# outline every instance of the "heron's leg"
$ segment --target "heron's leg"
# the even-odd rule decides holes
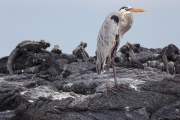
[[[109,87],[108,88],[109,83],[109,70],[111,61],[110,57],[111,58],[109,54],[107,64],[107,78],[108,76],[106,83],[107,90]]]
[[[102,65],[102,72],[104,72],[104,68],[106,61],[107,60],[105,60]]]
[[[117,85],[116,73],[115,66],[114,57],[112,57],[112,65],[114,77],[115,85]]]
[[[120,84],[118,84],[116,76],[116,71],[115,66],[114,57],[112,57],[112,65],[114,76],[115,85],[114,88],[112,88],[113,91],[117,90],[117,89],[121,91],[123,91],[123,89],[131,90],[127,87],[123,86]]]
[[[111,64],[111,60],[113,60],[114,61],[114,59],[111,59],[111,55],[108,56],[108,61],[107,61],[107,76],[108,76],[108,78],[106,83],[106,87],[107,87],[107,92],[110,91],[113,93],[119,96],[119,94],[116,91],[121,89],[116,89],[116,87],[113,87],[111,88],[108,86],[109,85],[109,69]],[[115,80],[115,84],[117,84],[116,80]],[[113,70],[115,72],[114,69]],[[114,85],[117,86],[117,85]],[[116,79],[116,78],[115,78]]]
[[[124,88],[129,90],[131,90],[127,88],[122,86],[121,85],[117,83],[116,74],[115,65],[114,61],[114,57],[111,58],[112,62],[112,65],[114,77],[115,84],[114,87],[110,88],[107,86],[107,91],[111,91],[113,93],[119,96],[118,92],[121,91],[122,91],[122,93]],[[110,62],[111,64],[110,60],[110,56],[108,59],[108,71],[109,73]],[[108,76],[108,83],[109,81],[109,74]],[[107,82],[106,86],[108,84]]]
[[[110,89],[107,85],[107,91],[110,91],[115,94],[119,96],[118,92],[119,90],[122,91],[120,87],[121,86],[117,84],[116,75],[115,67],[114,62],[114,57],[111,58],[109,55],[108,62],[108,71],[109,73],[110,64],[112,63],[112,64],[114,75],[115,86],[111,88]],[[110,62],[110,57],[112,61],[112,62]],[[109,78],[109,74],[108,77]],[[109,83],[109,79],[108,80]],[[107,82],[107,84],[108,84],[108,83]]]

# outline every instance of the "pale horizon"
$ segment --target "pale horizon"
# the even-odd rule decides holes
[[[91,56],[94,56],[95,54],[98,32],[103,22],[107,15],[111,12],[117,11],[123,6],[130,6],[136,8],[143,8],[149,10],[144,13],[139,13],[133,14],[134,22],[131,29],[124,35],[122,42],[120,46],[124,45],[127,41],[131,43],[139,43],[141,46],[149,48],[162,48],[170,44],[174,44],[180,49],[179,31],[180,25],[179,23],[180,19],[180,1],[176,0],[168,1],[159,0],[159,1],[152,0],[150,1],[136,0],[138,1],[128,0],[119,1],[117,0],[100,0],[96,1],[86,0],[88,1],[78,0],[75,1],[71,0],[67,1],[51,0],[53,1],[45,0],[39,0],[37,1],[33,0],[29,1],[17,0],[0,0],[0,13],[1,17],[0,22],[0,46],[1,50],[0,57],[8,56],[12,50],[16,47],[17,44],[24,40],[33,40],[38,41],[42,39],[51,43],[51,47],[46,50],[51,50],[55,44],[59,45],[63,52],[64,53],[72,54],[72,52],[81,41],[87,42],[86,52]]]

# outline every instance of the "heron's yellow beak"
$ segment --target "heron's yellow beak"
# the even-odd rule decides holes
[[[129,11],[133,13],[142,12],[146,12],[148,10],[145,9],[133,8]]]

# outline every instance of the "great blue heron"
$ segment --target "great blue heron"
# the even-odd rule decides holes
[[[100,74],[103,70],[104,72],[104,66],[107,59],[108,59],[107,63],[108,67],[108,71],[109,73],[110,62],[111,60],[112,64],[113,72],[114,74],[115,86],[118,85],[117,83],[115,67],[114,66],[114,58],[118,47],[122,39],[124,34],[130,29],[133,23],[133,18],[132,13],[135,12],[143,12],[147,11],[144,9],[140,9],[132,8],[128,6],[125,6],[121,8],[120,9],[118,12],[113,12],[109,14],[108,15],[102,25],[98,35],[97,43],[96,56],[97,54],[96,69],[97,73]],[[109,76],[108,77],[109,79]],[[107,86],[107,83],[106,84]]]

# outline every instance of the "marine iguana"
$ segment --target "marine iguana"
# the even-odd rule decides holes
[[[137,59],[134,53],[139,53],[140,51],[140,44],[131,44],[127,42],[127,43],[120,48],[119,51],[120,52],[124,54],[126,58],[126,61],[131,62],[129,63],[135,64],[144,69],[144,68],[143,64],[139,61]],[[116,63],[116,66],[118,66],[118,63]],[[132,60],[129,59],[130,57],[131,59]],[[122,65],[121,63],[120,66]]]
[[[83,42],[82,42],[76,47],[75,51],[74,49],[72,53],[78,57],[76,58],[80,58],[84,60],[85,61],[87,61],[89,57],[88,53],[85,51],[85,47],[87,47],[87,43]]]
[[[57,54],[61,54],[62,53],[62,49],[58,46],[60,45],[54,45],[54,48],[50,51]]]
[[[173,44],[169,44],[169,45],[163,48],[160,52],[162,59],[162,60],[165,65],[166,70],[169,74],[169,68],[168,61],[172,61],[175,62],[176,60],[176,55],[179,55],[180,53],[178,48]]]
[[[50,44],[50,43],[43,41],[45,40],[41,40],[38,42],[39,41],[25,40],[21,42],[16,46],[16,47],[10,54],[8,58],[7,65],[7,70],[8,70],[10,74],[14,74],[12,66],[13,66],[13,62],[16,57],[21,54],[25,55],[28,51],[34,51],[32,52],[37,53],[41,51],[43,52],[47,52],[47,50],[44,50],[51,45]]]

